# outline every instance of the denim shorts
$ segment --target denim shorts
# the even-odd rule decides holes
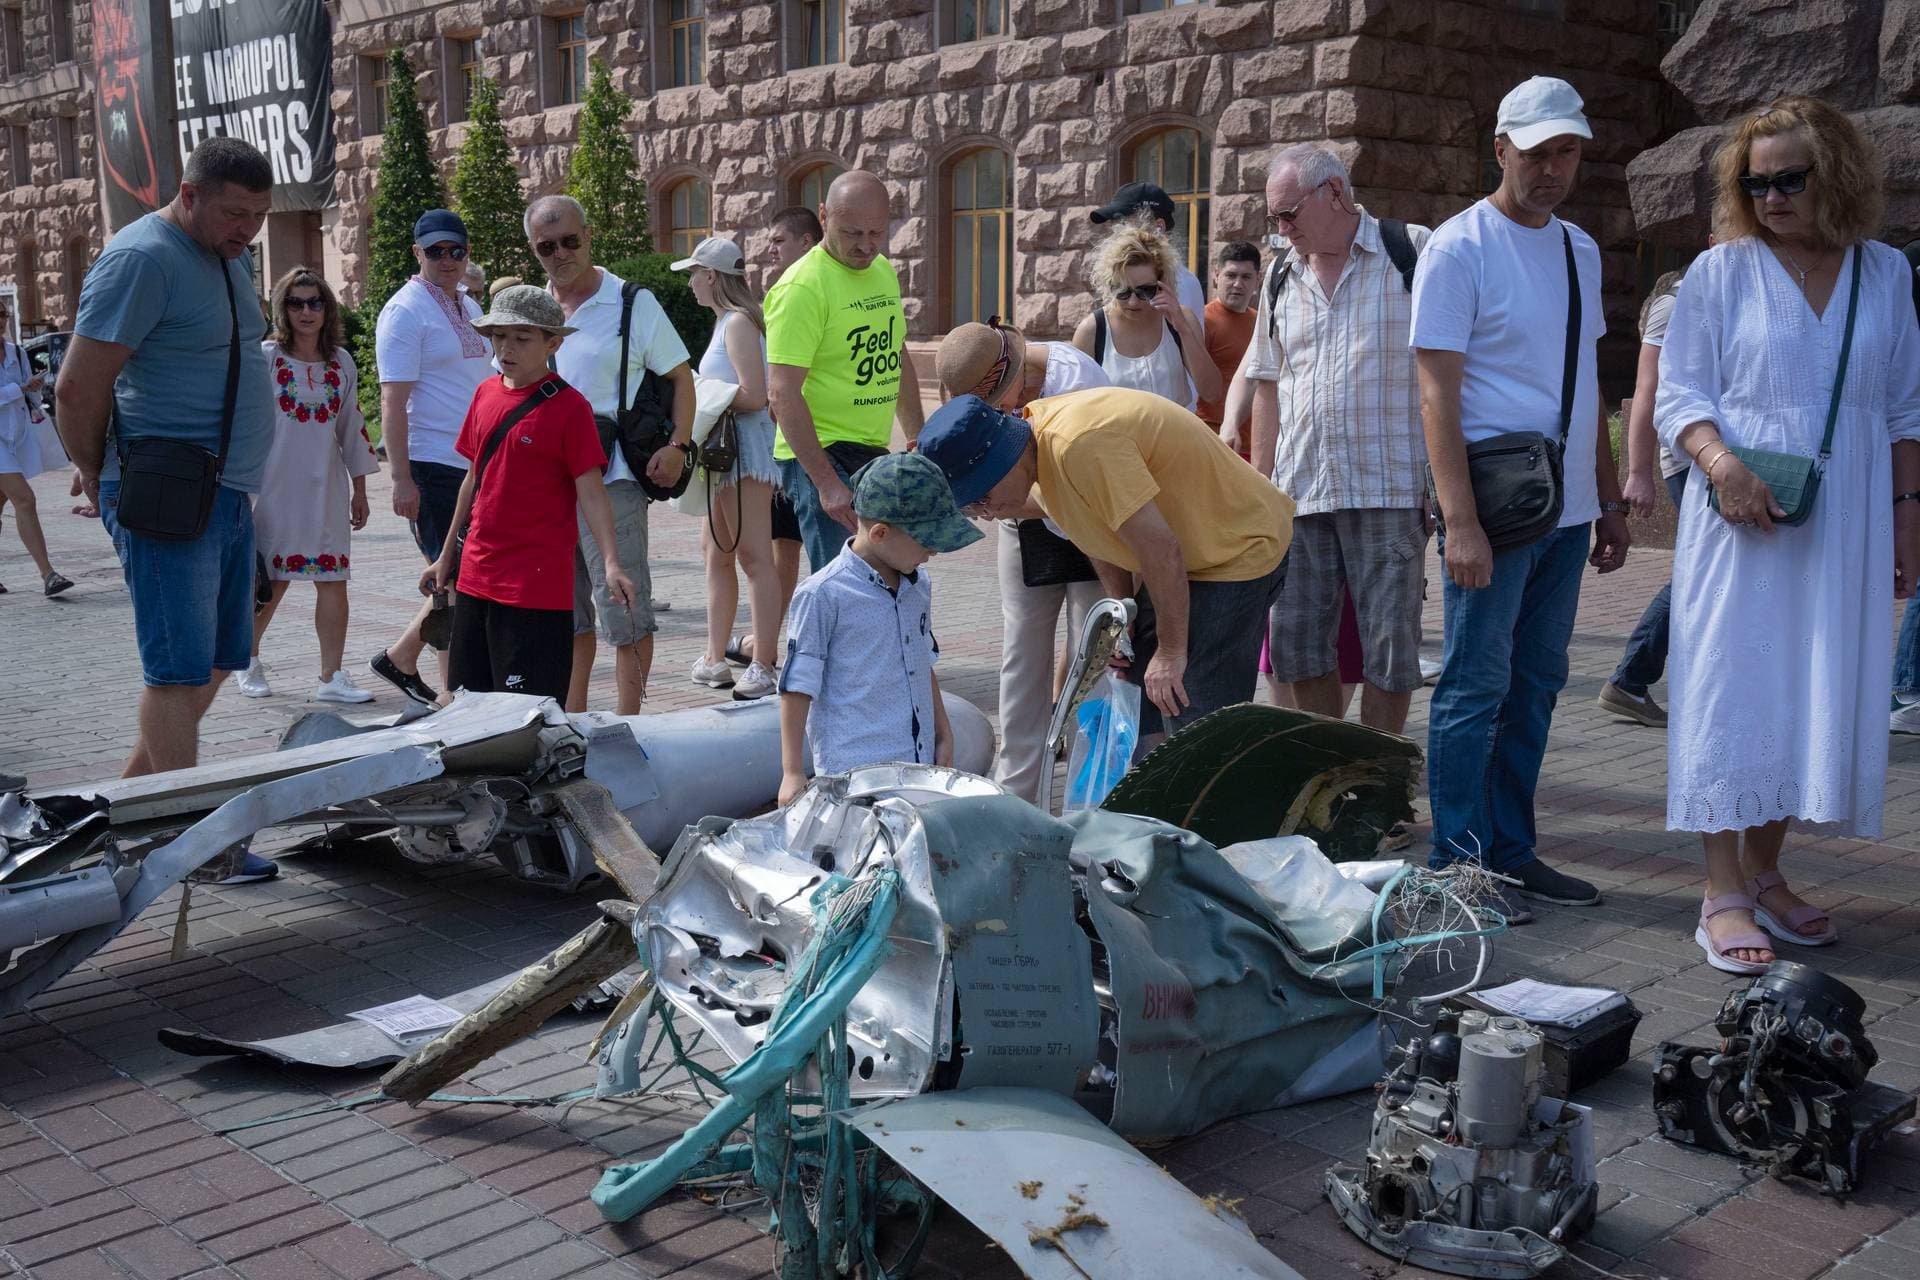
[[[255,561],[251,498],[243,492],[219,485],[205,534],[190,541],[163,541],[129,533],[117,520],[119,481],[101,481],[99,491],[102,522],[112,539],[131,596],[145,684],[149,686],[207,685],[214,670],[239,671],[248,668],[252,645]]]
[[[419,493],[418,513],[410,525],[418,547],[429,562],[439,559],[451,528],[460,490],[467,474],[464,469],[441,463],[408,460],[409,473]]]

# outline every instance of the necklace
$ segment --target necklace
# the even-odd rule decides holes
[[[294,394],[296,376],[293,366],[284,354],[275,353],[274,362],[274,376],[278,389],[278,404],[281,411],[302,423],[308,422],[327,423],[339,415],[342,405],[340,364],[337,359],[327,359],[321,381],[322,398],[318,403],[302,400]],[[306,383],[310,387],[315,386],[311,362],[304,362]]]
[[[1776,241],[1775,246],[1787,261],[1793,271],[1797,274],[1799,287],[1805,292],[1807,278],[1811,271],[1823,269],[1823,264],[1816,260],[1814,268],[1802,268],[1796,259],[1787,249],[1783,243]]]

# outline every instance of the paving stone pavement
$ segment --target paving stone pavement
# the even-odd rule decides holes
[[[520,887],[490,868],[422,869],[382,858],[299,856],[278,882],[194,893],[188,957],[170,961],[176,892],[0,1033],[0,1265],[43,1280],[99,1276],[305,1278],[749,1277],[769,1274],[773,1250],[752,1223],[675,1196],[629,1224],[605,1225],[586,1197],[602,1164],[659,1150],[686,1122],[670,1104],[578,1103],[563,1109],[383,1105],[216,1134],[214,1128],[366,1091],[375,1078],[176,1055],[153,1037],[162,1025],[251,1037],[280,1034],[413,992],[447,994],[534,959],[592,917],[594,893],[562,897]],[[1616,576],[1587,579],[1572,652],[1573,676],[1555,723],[1539,809],[1543,854],[1604,884],[1603,906],[1543,910],[1537,923],[1500,940],[1498,972],[1627,988],[1645,1013],[1630,1064],[1579,1097],[1596,1107],[1604,1211],[1581,1257],[1624,1276],[1709,1279],[1920,1276],[1920,1139],[1899,1136],[1873,1161],[1866,1191],[1844,1204],[1651,1137],[1650,1054],[1659,1039],[1701,1039],[1729,983],[1706,967],[1690,939],[1702,871],[1695,841],[1664,831],[1664,736],[1608,717],[1593,701],[1643,603],[1668,570],[1665,552],[1643,552]],[[11,531],[0,542],[0,708],[0,768],[48,784],[117,774],[133,736],[138,679],[129,608],[108,543],[95,522],[70,517],[61,480],[37,482],[57,564],[81,585],[61,601],[41,599]],[[1844,942],[1816,959],[1868,999],[1882,1082],[1920,1088],[1920,740],[1895,740],[1883,843],[1796,837],[1787,867],[1844,929]],[[1308,1278],[1421,1276],[1365,1249],[1339,1225],[1319,1190],[1325,1165],[1360,1154],[1371,1097],[1363,1094],[1230,1121],[1152,1154],[1197,1192],[1229,1196],[1263,1241]],[[206,759],[266,749],[308,703],[316,659],[309,593],[296,586],[265,645],[277,696],[254,702],[223,689],[204,726]],[[991,541],[935,564],[944,685],[992,710],[1000,635]],[[666,598],[650,707],[695,706],[715,695],[686,681],[704,624],[697,527],[665,512],[654,516],[655,596]],[[372,528],[357,537],[349,658],[357,672],[414,609],[418,560],[376,477]],[[591,1079],[579,1056],[594,1023],[563,1018],[453,1086],[471,1092],[559,1093]],[[921,1269],[929,1277],[1009,1276],[1014,1268],[956,1216],[945,1213]],[[611,669],[603,655],[594,705],[611,705]],[[382,690],[373,711],[398,711],[399,697]],[[1424,734],[1425,694],[1418,696],[1411,731]],[[1437,642],[1438,589],[1427,620]]]

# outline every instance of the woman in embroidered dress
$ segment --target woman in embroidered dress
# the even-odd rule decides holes
[[[271,582],[271,598],[256,615],[253,660],[236,684],[242,695],[261,698],[271,693],[259,654],[261,638],[293,580],[312,581],[316,587],[315,624],[320,650],[319,680],[314,699],[353,704],[370,701],[373,695],[353,684],[341,666],[349,615],[350,531],[364,527],[369,514],[364,478],[379,467],[356,403],[356,369],[343,344],[343,324],[337,298],[323,279],[313,270],[298,266],[277,281],[271,299],[271,336],[264,345],[278,417],[275,436],[254,512],[256,545]]]
[[[1775,958],[1774,941],[1820,947],[1838,938],[1830,919],[1787,887],[1778,867],[1783,841],[1795,819],[1829,834],[1873,838],[1881,834],[1888,739],[1892,599],[1912,596],[1920,570],[1920,335],[1914,324],[1911,269],[1897,250],[1871,240],[1885,210],[1880,161],[1852,122],[1823,101],[1793,95],[1738,123],[1716,157],[1715,248],[1693,263],[1679,289],[1661,358],[1655,425],[1661,440],[1698,473],[1686,486],[1672,582],[1668,827],[1702,833],[1707,867],[1706,896],[1696,937],[1714,968],[1737,973],[1759,972]],[[1731,448],[1738,446],[1815,459],[1820,453],[1838,380],[1830,456],[1805,523],[1786,526],[1779,497]]]
[[[17,532],[40,576],[45,596],[55,596],[73,587],[73,582],[54,570],[49,559],[34,494],[28,480],[47,469],[35,428],[44,389],[44,376],[34,373],[22,347],[4,337],[11,320],[11,302],[0,298],[0,514],[10,502],[14,508]]]

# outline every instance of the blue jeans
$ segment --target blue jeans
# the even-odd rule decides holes
[[[1443,671],[1434,690],[1429,715],[1428,769],[1434,840],[1429,866],[1437,868],[1460,859],[1478,860],[1494,872],[1509,873],[1535,860],[1534,797],[1556,699],[1569,674],[1568,651],[1591,534],[1589,524],[1566,527],[1535,543],[1495,554],[1490,585],[1470,592],[1445,581]]]
[[[1896,645],[1893,678],[1893,691],[1910,701],[1920,696],[1920,594],[1908,600]]]
[[[1663,678],[1669,649],[1669,622],[1671,583],[1670,579],[1654,596],[1631,634],[1621,661],[1610,681],[1617,688],[1636,697],[1645,697],[1651,685]],[[1663,480],[1676,510],[1680,508],[1690,468]]]
[[[779,460],[781,490],[791,502],[812,573],[818,572],[837,557],[854,531],[827,514],[821,504],[818,490],[798,460]],[[827,459],[842,481],[847,482],[858,467],[847,465],[850,460],[864,461],[863,452],[877,456],[885,450],[864,450],[858,445],[837,444],[828,447]]]
[[[131,598],[145,685],[152,686],[204,686],[215,671],[243,671],[249,666],[252,643],[255,561],[252,507],[249,494],[219,485],[205,532],[198,538],[181,541],[159,540],[131,533],[119,524],[116,513],[120,481],[102,481],[99,488],[101,520],[113,542]]]

